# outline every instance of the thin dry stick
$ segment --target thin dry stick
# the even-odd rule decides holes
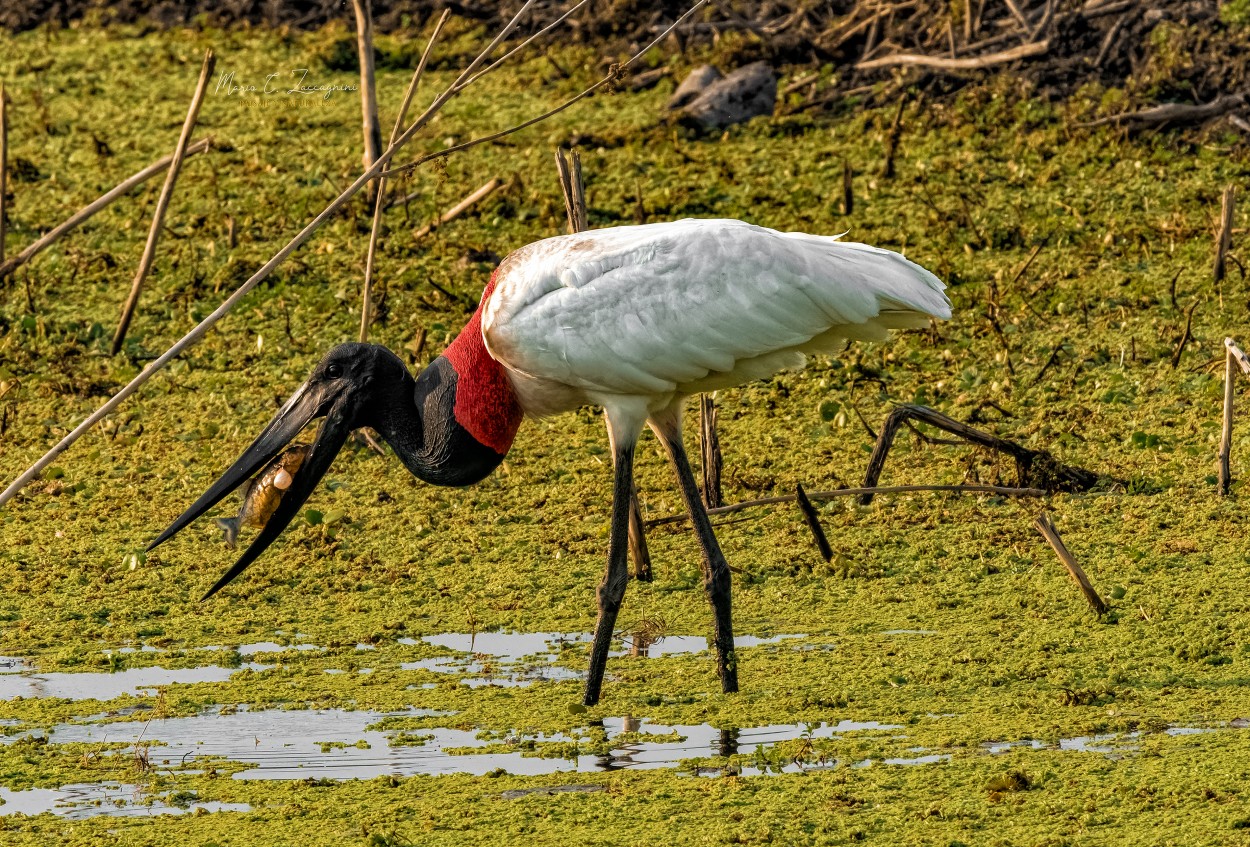
[[[1218,492],[1221,496],[1226,496],[1230,493],[1231,481],[1230,461],[1233,419],[1235,367],[1235,358],[1231,348],[1235,345],[1231,338],[1226,338],[1226,361],[1223,405],[1222,432],[1218,457],[1219,461]]]
[[[116,355],[121,348],[139,298],[143,282],[152,266],[164,219],[190,138],[194,128],[216,61],[210,48],[205,54],[195,92],[172,156],[170,167],[156,205],[147,242],[121,315],[111,346],[111,355]]]
[[[576,233],[588,229],[588,213],[586,207],[584,182],[579,151],[572,151],[572,165],[561,148],[554,152],[562,193],[566,208],[569,232]]]
[[[375,257],[380,231],[382,212],[388,206],[385,202],[387,179],[379,178],[377,186],[362,292],[361,324],[358,338],[361,343],[366,342],[373,316],[372,283]],[[407,88],[387,146],[393,146],[402,128],[403,123],[422,76],[432,50],[450,14],[450,9],[445,9],[435,26]],[[367,167],[373,163],[365,163]]]
[[[1232,338],[1225,338],[1226,354],[1226,365],[1222,432],[1219,456],[1219,492],[1221,496],[1229,495],[1231,483],[1231,471],[1230,466],[1234,400],[1234,384],[1236,373],[1235,364],[1245,374],[1250,375],[1250,359],[1241,350]]]
[[[535,0],[528,0],[486,49],[482,51],[449,88],[436,98],[431,104],[379,158],[375,164],[361,175],[215,310],[159,357],[151,362],[125,386],[13,481],[0,495],[0,505],[6,503],[94,425],[110,413],[157,372],[197,341],[255,287],[270,274],[371,180],[386,172],[385,168],[399,149],[416,135],[450,99],[465,88],[464,80],[481,78],[474,75],[486,58],[515,27]],[[476,139],[422,158],[399,170],[409,170],[426,161],[500,138],[523,129],[562,111],[617,78],[621,69],[611,69],[600,82],[543,115],[495,134]],[[709,0],[699,0],[654,40],[646,45],[621,67],[628,68],[665,38]]]
[[[718,414],[712,394],[701,394],[700,399],[700,435],[701,469],[703,480],[703,500],[706,507],[713,508],[724,505],[721,481],[723,462],[717,431]]]
[[[972,484],[964,485],[934,485],[877,486],[850,488],[819,492],[805,492],[809,500],[824,500],[847,496],[854,496],[924,492],[943,492],[965,494],[990,494],[1014,497],[1045,497],[1052,493],[1041,489]],[[750,508],[792,502],[797,498],[794,494],[740,502],[707,510],[709,515],[729,514]],[[681,513],[645,521],[648,527],[688,520],[688,514]]]
[[[660,43],[697,11],[705,6],[711,0],[699,0],[655,38],[622,64],[610,66],[607,74],[597,82],[552,109],[537,116],[497,132],[482,136],[421,156],[413,161],[383,172],[385,176],[390,177],[413,171],[425,163],[484,144],[499,140],[557,115],[621,78],[623,74],[655,46]]]
[[[854,67],[858,70],[865,70],[898,65],[917,66],[946,71],[974,70],[1041,55],[1049,51],[1049,40],[1044,40],[1018,46],[1001,52],[972,57],[953,58],[907,53],[894,54],[858,62]]]
[[[435,222],[426,224],[414,231],[414,238],[420,239],[425,237],[438,227],[454,220],[462,215],[491,194],[503,185],[503,181],[498,178],[493,178],[445,211]]]
[[[362,159],[364,168],[369,168],[381,154],[382,142],[377,103],[373,41],[373,29],[370,0],[352,0],[357,30],[357,44],[360,68],[360,81],[364,146]]]
[[[7,150],[7,122],[6,95],[3,82],[0,82],[0,267],[4,266],[6,230],[6,204]]]
[[[1093,587],[1080,565],[1065,545],[1049,515],[1044,512],[1033,521],[1035,526],[1054,550],[1067,569],[1072,578],[1076,581],[1082,593],[1097,615],[1103,615],[1108,611],[1108,607]]]
[[[173,158],[170,154],[136,173],[77,212],[16,255],[0,265],[0,280],[18,268],[98,212],[148,179],[169,167]],[[208,138],[197,142],[186,148],[185,158],[210,150],[212,139]]]
[[[1216,242],[1216,249],[1214,261],[1214,280],[1217,285],[1224,279],[1226,272],[1226,258],[1231,245],[1231,234],[1233,226],[1234,200],[1234,187],[1230,185],[1225,188],[1222,198],[1221,223]]]
[[[812,534],[818,550],[827,563],[833,559],[833,553],[819,520],[819,516],[800,483],[796,487],[795,498],[804,519]]]

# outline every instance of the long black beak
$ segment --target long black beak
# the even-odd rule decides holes
[[[283,495],[277,509],[252,543],[233,566],[203,597],[208,599],[237,576],[261,555],[289,524],[325,474],[353,428],[342,397],[326,410],[324,394],[306,383],[295,393],[233,465],[146,549],[154,549],[214,506],[224,497],[266,465],[319,414],[326,414],[309,453],[293,478],[291,486]]]

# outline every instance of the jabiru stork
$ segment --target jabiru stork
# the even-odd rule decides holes
[[[895,252],[820,235],[784,233],[734,220],[699,219],[588,231],[540,240],[508,255],[491,276],[475,314],[446,350],[414,378],[396,355],[380,345],[345,343],[330,350],[240,458],[150,545],[160,545],[271,461],[314,417],[323,417],[315,441],[271,518],[244,553],[204,596],[210,598],[258,558],[296,515],[353,429],[372,426],[416,477],[439,486],[471,486],[502,463],[525,416],[548,416],[590,404],[603,407],[615,469],[606,573],[598,590],[598,614],[584,693],[585,705],[598,702],[611,639],[627,583],[627,529],[635,445],[645,424],[652,429],[669,457],[700,543],[706,594],[714,610],[714,643],[723,692],[738,690],[732,623],[730,572],[704,507],[682,442],[681,419],[685,398],[804,366],[808,353],[835,353],[848,340],[883,340],[890,329],[919,327],[952,314],[939,278]]]

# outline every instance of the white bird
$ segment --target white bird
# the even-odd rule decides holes
[[[547,416],[595,403],[604,409],[615,469],[608,566],[598,592],[599,612],[584,697],[586,705],[597,703],[612,634],[627,582],[627,537],[634,448],[644,425],[650,426],[670,457],[702,548],[706,592],[713,607],[718,668],[724,692],[737,691],[729,571],[700,498],[682,442],[681,419],[684,398],[804,366],[806,353],[836,353],[847,340],[883,340],[890,329],[926,326],[930,318],[949,319],[951,306],[938,277],[897,253],[828,236],[781,232],[732,220],[683,221],[597,230],[542,240],[511,253],[496,269],[470,322],[445,351],[414,379],[396,355],[378,345],[342,344],[330,351],[240,459],[151,545],[165,541],[267,463],[314,417],[325,416],[312,448],[274,514],[246,552],[205,596],[210,596],[245,569],[279,535],[317,484],[352,428],[374,427],[414,475],[438,485],[471,485],[488,475],[506,456],[524,416]]]

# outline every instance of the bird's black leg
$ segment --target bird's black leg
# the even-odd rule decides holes
[[[628,533],[633,477],[633,455],[637,432],[615,433],[609,419],[609,431],[612,435],[615,472],[607,569],[598,591],[599,614],[593,642],[583,702],[586,706],[595,705],[598,701],[616,621],[623,599],[628,579]]]
[[[676,405],[665,412],[651,417],[649,423],[664,447],[674,467],[687,509],[702,546],[705,590],[714,611],[714,635],[718,666],[723,692],[732,693],[738,690],[737,669],[731,613],[731,582],[730,571],[713,531],[708,514],[704,506],[682,441],[680,407]]]

